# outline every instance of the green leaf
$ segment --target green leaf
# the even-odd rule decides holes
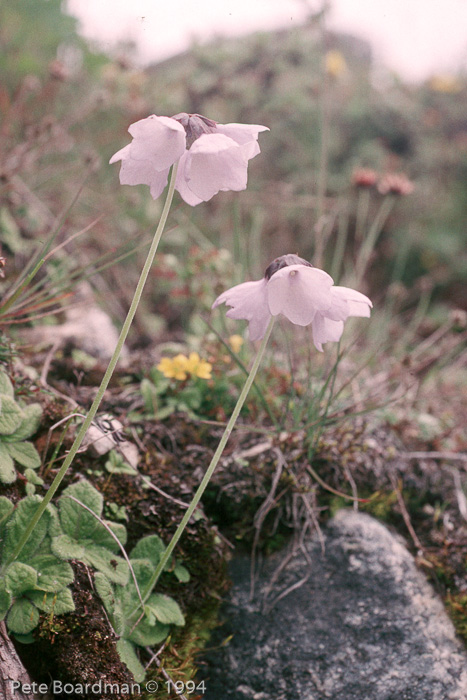
[[[36,403],[25,406],[22,410],[22,418],[21,422],[14,432],[6,439],[9,440],[21,441],[29,438],[37,432],[42,418],[42,409],[40,404]]]
[[[117,641],[116,647],[120,657],[133,675],[137,683],[141,683],[144,679],[145,675],[145,670],[137,656],[133,645],[128,641],[122,638]]]
[[[31,600],[38,609],[44,612],[59,615],[74,611],[75,607],[71,591],[67,588],[64,588],[56,593],[39,591],[29,591],[26,596]]]
[[[34,637],[31,633],[29,633],[25,635],[17,634],[14,635],[16,641],[17,641],[22,644],[32,644],[36,642],[35,638]]]
[[[112,585],[106,576],[100,572],[96,572],[94,576],[94,582],[96,590],[110,618],[115,631],[117,635],[122,635],[124,630],[124,624],[122,608],[120,603],[116,596]]]
[[[34,470],[35,469],[27,468],[24,472],[24,476],[27,481],[31,484],[36,485],[42,485],[44,484],[44,480],[40,477],[38,475]]]
[[[92,539],[94,533],[98,527],[101,527],[97,519],[90,513],[77,503],[65,496],[72,496],[84,504],[98,516],[101,517],[103,506],[103,495],[88,482],[84,480],[65,488],[62,496],[59,501],[59,508],[61,525],[64,533],[77,540]]]
[[[0,395],[4,395],[8,396],[12,398],[14,397],[14,390],[11,381],[5,372],[0,371]]]
[[[49,502],[47,509],[49,520],[48,533],[51,537],[55,537],[61,535],[62,533],[57,507],[53,504]]]
[[[128,464],[124,458],[114,450],[109,452],[109,457],[104,466],[109,473],[126,474],[136,475],[136,470]]]
[[[181,583],[185,583],[189,582],[190,578],[190,574],[186,567],[181,564],[177,563],[176,564],[174,569],[174,573],[176,577]]]
[[[75,540],[67,535],[60,535],[52,538],[51,548],[54,555],[63,560],[73,559],[82,560],[84,553],[84,546],[79,543]]]
[[[140,603],[139,597],[132,577],[131,575],[126,586],[116,590],[116,596],[121,602],[123,611],[128,617]],[[153,573],[154,568],[149,560],[130,560],[142,596],[143,598]]]
[[[95,588],[106,610],[110,614],[112,614],[116,601],[114,590],[111,583],[103,573],[98,571],[94,576],[94,582]]]
[[[94,544],[90,542],[85,544],[84,554],[81,560],[102,572],[113,582],[124,586],[128,582],[129,572],[129,568],[125,560],[110,551],[106,548]]]
[[[91,540],[96,544],[103,546],[114,552],[119,552],[120,550],[119,545],[108,531],[100,523],[98,528],[94,533]],[[122,524],[109,521],[103,521],[116,536],[122,545],[125,545],[127,540],[127,534],[126,527]]]
[[[42,555],[31,558],[29,563],[37,570],[37,579],[36,588],[42,591],[51,592],[55,592],[64,588],[74,580],[74,575],[73,570],[67,562],[61,561],[53,555]]]
[[[37,494],[32,496],[28,496],[19,501],[14,512],[6,526],[5,541],[3,555],[3,560],[7,561],[14,551],[18,542],[33,516],[36,512],[42,500]],[[27,562],[30,558],[38,549],[46,536],[47,532],[50,515],[46,510],[36,525],[20,553],[19,560]]]
[[[3,442],[4,445],[12,458],[22,466],[31,469],[37,469],[41,464],[41,459],[36,449],[32,443],[28,442]]]
[[[21,634],[27,634],[33,630],[37,625],[39,621],[39,612],[35,606],[30,601],[25,598],[22,598],[15,602],[9,612],[6,621],[9,630],[14,633]]]
[[[23,414],[21,408],[16,403],[12,397],[6,395],[2,395],[2,402],[0,416],[0,435],[11,435],[18,428],[22,421]]]
[[[37,580],[37,572],[33,567],[21,562],[14,562],[8,566],[5,575],[5,587],[13,597],[17,597],[26,591],[35,587]]]
[[[14,509],[14,505],[8,498],[4,496],[0,496],[0,527],[1,529],[8,518],[9,518]]]
[[[147,559],[156,567],[166,549],[160,537],[156,535],[150,535],[140,539],[132,550],[130,555],[130,559]]]
[[[13,482],[17,479],[17,474],[14,466],[14,462],[7,449],[5,443],[0,442],[0,482],[8,484]]]
[[[12,604],[12,598],[10,593],[4,588],[0,588],[0,620],[3,620],[5,617]]]
[[[166,624],[174,624],[182,627],[185,623],[185,619],[177,602],[172,598],[163,594],[152,594],[147,602],[146,606],[159,622]]]
[[[146,615],[138,624],[136,628],[130,633],[128,629],[127,634],[127,639],[141,646],[152,646],[160,643],[166,638],[169,632],[170,628],[169,626],[158,622],[154,625],[151,625]]]

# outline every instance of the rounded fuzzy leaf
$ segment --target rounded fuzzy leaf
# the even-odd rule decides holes
[[[189,582],[190,578],[190,574],[186,567],[181,564],[177,563],[174,569],[174,573],[176,577],[181,583],[185,583]]]
[[[84,546],[79,543],[75,540],[67,535],[60,535],[52,538],[51,548],[54,555],[63,560],[74,559],[81,560],[84,554]]]
[[[12,602],[12,598],[10,593],[4,588],[0,588],[0,620],[3,620],[11,606]]]
[[[66,488],[63,493],[59,501],[59,509],[61,525],[64,533],[76,540],[92,539],[93,535],[97,528],[101,527],[97,519],[80,505],[66,496],[72,496],[82,503],[95,513],[98,517],[101,517],[103,506],[103,495],[88,482],[83,480]]]
[[[21,425],[23,414],[21,408],[19,407],[11,396],[3,395],[2,398],[0,416],[0,435],[11,435]]]
[[[40,477],[38,475],[32,468],[27,468],[24,472],[24,476],[25,478],[30,484],[40,486],[44,484],[44,480]]]
[[[93,534],[92,539],[94,543],[105,547],[110,550],[118,553],[120,550],[118,543],[105,527],[100,524]],[[127,538],[127,534],[126,527],[122,524],[105,520],[104,522],[114,534],[122,545],[125,545]]]
[[[168,635],[170,628],[169,626],[158,622],[154,625],[150,624],[146,616],[138,623],[136,628],[131,632],[127,638],[134,643],[144,647],[149,646],[153,646],[162,642]]]
[[[9,631],[18,634],[27,634],[33,630],[37,625],[39,621],[39,612],[32,602],[24,598],[22,598],[15,602],[9,612],[6,621]]]
[[[75,607],[71,591],[67,588],[64,588],[56,593],[39,591],[29,591],[27,594],[28,599],[30,599],[39,610],[50,614],[59,615],[74,611]]]
[[[95,588],[106,610],[110,614],[112,614],[116,601],[113,587],[107,577],[102,572],[95,572],[94,581]]]
[[[5,372],[0,371],[0,395],[5,395],[10,397],[14,397],[14,390],[11,381]]]
[[[174,624],[182,627],[185,623],[185,619],[177,602],[172,598],[166,595],[157,593],[152,595],[147,602],[146,606],[159,622],[166,624]]]
[[[160,559],[166,548],[159,536],[155,535],[151,535],[141,538],[132,550],[130,556],[131,559],[144,559],[149,560],[155,567],[159,564]]]
[[[8,484],[13,482],[17,479],[17,474],[14,465],[14,460],[10,455],[5,443],[0,442],[0,482]]]
[[[105,574],[109,580],[124,587],[128,581],[129,573],[129,569],[126,561],[106,548],[91,543],[85,544],[82,560],[84,562]]]
[[[27,405],[27,406],[22,409],[22,418],[21,422],[15,431],[8,439],[13,439],[17,441],[26,440],[36,433],[40,424],[42,416],[42,407],[37,403]]]
[[[6,521],[10,516],[14,509],[14,505],[8,498],[4,496],[0,496],[0,529]]]
[[[25,497],[19,501],[13,514],[7,524],[5,530],[6,530],[3,554],[3,560],[8,561],[31,519],[36,512],[42,500],[41,496],[35,495]],[[28,562],[31,556],[36,552],[46,536],[47,532],[50,514],[46,510],[34,528],[19,555],[18,560]]]
[[[145,677],[145,671],[136,654],[133,644],[125,639],[122,638],[117,641],[116,647],[121,660],[125,663],[128,668],[133,675],[136,682],[138,683],[142,683]]]
[[[47,509],[49,520],[48,533],[50,537],[55,537],[61,535],[62,533],[57,507],[53,504],[49,502]]]
[[[22,466],[31,469],[37,469],[41,464],[41,459],[36,449],[32,443],[28,442],[5,442],[3,443],[11,457]]]
[[[26,591],[34,588],[37,581],[37,572],[33,567],[21,562],[14,562],[9,565],[5,573],[5,586],[7,590],[13,597],[17,597]]]
[[[16,641],[17,641],[21,644],[32,644],[36,641],[34,637],[31,633],[29,633],[25,635],[17,634],[14,635]]]
[[[139,598],[132,575],[130,577],[127,584],[124,588],[116,589],[116,594],[120,601],[124,612],[127,615],[131,614],[135,608],[141,604]],[[144,596],[154,571],[154,567],[149,560],[138,559],[140,560],[130,560],[140,591],[141,595]]]
[[[57,592],[64,588],[74,580],[74,575],[73,570],[67,562],[61,561],[53,555],[47,555],[34,556],[30,561],[31,566],[37,571],[37,579],[36,588],[42,591],[51,592]]]

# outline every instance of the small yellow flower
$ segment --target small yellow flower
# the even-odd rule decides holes
[[[337,78],[344,74],[347,70],[347,65],[345,59],[343,55],[340,51],[336,50],[331,50],[326,53],[325,58],[325,68],[326,72],[334,78]]]
[[[208,361],[202,360],[197,352],[192,352],[187,359],[186,370],[193,376],[203,379],[210,379],[211,377],[212,366]]]
[[[167,357],[163,357],[157,367],[158,370],[167,378],[173,378],[182,381],[187,378],[187,369],[188,358],[182,354],[179,354],[172,359]]]
[[[244,344],[244,340],[241,335],[235,334],[231,336],[230,336],[228,340],[228,342],[233,352],[237,354],[240,350],[243,344]]]
[[[211,374],[212,366],[209,362],[202,360],[197,352],[191,352],[188,358],[184,354],[179,354],[173,358],[162,357],[157,369],[167,378],[173,378],[182,381],[187,379],[188,375],[204,379],[211,379]]]

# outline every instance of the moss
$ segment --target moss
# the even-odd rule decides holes
[[[453,623],[459,636],[467,643],[467,594],[463,593],[449,593],[445,600],[446,606]]]
[[[210,605],[206,606],[189,620],[186,627],[177,629],[170,638],[159,658],[157,665],[155,661],[148,670],[147,680],[154,680],[158,682],[159,688],[157,695],[157,700],[171,700],[177,697],[168,683],[168,679],[174,682],[180,681],[185,684],[189,681],[199,682],[199,668],[198,657],[204,649],[210,638],[211,632],[218,624],[218,611],[221,600],[213,598]],[[143,692],[143,700],[153,700],[153,694]]]

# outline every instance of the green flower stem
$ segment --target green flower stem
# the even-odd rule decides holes
[[[146,587],[143,597],[145,602],[150,595],[167,563],[185,528],[197,506],[216,468],[245,401],[254,381],[270,335],[274,324],[274,317],[272,317],[257,353],[249,374],[232,414],[222,436],[218,446],[209,466],[190,504],[151,578]],[[140,608],[138,607],[131,613],[130,617]]]
[[[44,498],[25,530],[7,564],[16,559],[29,538],[37,523],[57,490],[74,458],[96,414],[116,366],[136,311],[166,223],[174,192],[177,169],[177,163],[173,167],[167,195],[158,226],[156,231],[132,301],[115,349],[95,398],[87,415],[60,470],[55,477]]]

